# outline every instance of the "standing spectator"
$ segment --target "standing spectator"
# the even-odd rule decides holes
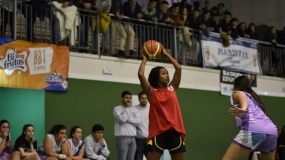
[[[207,11],[204,11],[203,15],[200,19],[199,24],[200,29],[205,30],[207,28],[208,28],[212,31],[215,29],[211,27],[212,23],[212,22],[210,18],[210,11],[206,10]]]
[[[143,160],[143,156],[144,154],[146,158],[147,156],[147,144],[148,132],[149,118],[148,116],[149,112],[149,108],[147,95],[143,92],[141,92],[138,94],[139,102],[141,103],[133,107],[136,108],[141,117],[141,122],[137,127],[136,144],[137,148],[135,156],[135,160]]]
[[[247,38],[251,38],[250,37],[247,33],[246,27],[246,23],[244,22],[240,22],[238,25],[238,33],[239,37]]]
[[[223,3],[219,3],[217,6],[217,12],[219,15],[221,20],[222,19],[223,19],[225,15],[225,11],[226,13],[225,9],[225,5]]]
[[[277,145],[277,152],[279,156],[280,160],[284,160],[285,159],[284,154],[285,156],[285,124],[282,128],[282,131],[281,129],[279,136],[278,134]]]
[[[167,16],[170,20],[169,19],[170,24],[174,25],[178,25],[180,26],[184,24],[182,20],[181,21],[181,17],[179,11],[179,4],[177,4],[173,5],[169,10],[168,9]]]
[[[115,52],[114,51],[114,46],[116,43],[116,36],[118,36],[120,37],[119,44],[119,51],[113,56],[123,57],[127,57],[124,51],[124,48],[127,40],[127,42],[129,51],[129,55],[133,55],[134,53],[134,49],[133,51],[134,45],[134,41],[135,33],[131,26],[128,24],[123,25],[121,21],[124,17],[124,12],[122,4],[120,0],[112,0],[112,6],[110,12],[110,13],[114,14],[113,20],[111,23],[111,39],[112,43],[110,46],[111,53]]]
[[[95,0],[96,3],[93,5],[92,3],[94,9],[99,13],[100,18],[100,22],[98,25],[100,24],[100,29],[103,34],[102,39],[102,44],[100,50],[105,51],[103,52],[108,52],[109,50],[107,46],[108,42],[109,34],[109,24],[111,20],[109,14],[109,12],[111,8],[111,0]],[[96,31],[96,26],[94,26],[93,29],[93,34],[95,38],[94,39],[94,49],[96,53],[98,46],[97,42],[99,41]],[[104,24],[102,23],[101,19],[104,19]],[[93,24],[96,24],[98,22],[93,22]],[[93,20],[96,21],[96,19]],[[100,31],[99,32],[100,34]]]
[[[231,24],[230,29],[228,32],[228,33],[234,40],[238,38],[239,38],[237,24],[238,26],[238,19],[236,18],[232,18],[230,22],[230,26]]]
[[[139,114],[135,108],[133,108],[131,102],[132,98],[132,94],[128,91],[123,91],[121,95],[121,105],[115,107],[113,111],[113,115],[115,123],[114,129],[116,140],[116,144],[118,155],[118,160],[133,160],[135,156],[136,148],[136,144],[135,137],[137,134],[137,129],[136,131],[137,126],[141,124],[141,119]]]
[[[280,44],[285,45],[285,27],[284,25],[283,30],[279,31],[278,34],[277,39],[277,43]]]
[[[270,26],[270,29],[265,38],[264,41],[268,42],[274,45],[278,44],[277,43],[277,34],[276,29],[273,25],[271,28]]]
[[[256,33],[256,28],[254,23],[250,23],[248,27],[248,30],[247,31],[250,38],[251,39],[259,40],[260,39],[257,32]]]
[[[200,30],[199,21],[200,23],[200,18],[199,17],[200,13],[199,9],[194,9],[192,15],[189,19],[189,27],[193,29]]]
[[[219,25],[222,32],[228,33],[229,29],[230,31],[231,25],[230,23],[231,19],[231,13],[229,12],[225,12],[225,16],[223,20],[221,20]],[[221,16],[220,17],[221,19]]]
[[[40,158],[37,153],[36,151],[37,147],[37,142],[35,138],[33,137],[34,135],[34,126],[31,124],[27,124],[23,126],[22,134],[19,136],[15,142],[15,146],[14,147],[15,151],[16,151],[20,152],[21,158],[28,160],[40,160]]]
[[[220,28],[219,24],[220,22],[219,15],[218,14],[214,14],[212,17],[212,21],[211,25],[213,29],[212,33],[213,32],[220,33]]]
[[[201,10],[202,14],[203,13],[206,11],[210,11],[211,10],[210,7],[210,2],[207,0],[205,1],[204,2],[204,6]]]
[[[109,160],[108,155],[109,157],[110,152],[108,149],[107,144],[104,138],[103,137],[104,128],[103,126],[99,124],[95,124],[92,128],[92,134],[88,135],[84,140],[85,146],[85,155],[91,160]]]
[[[126,24],[131,23],[137,23],[137,21],[133,21],[132,19],[140,19],[141,19],[143,15],[140,13],[141,7],[139,3],[135,0],[128,0],[128,1],[124,3],[123,8],[124,12],[124,16],[126,16],[130,18],[132,18],[130,19],[124,19],[122,20],[128,23]],[[129,30],[127,31],[131,32],[132,30],[138,35],[140,34],[140,30],[138,28],[140,27],[135,27],[136,30],[134,30],[134,28],[129,27]],[[131,39],[129,39],[129,43],[133,43],[133,40]],[[135,55],[135,53],[131,53],[130,51],[130,55],[132,56],[132,54]],[[140,44],[138,50],[139,52],[140,50]],[[139,53],[138,51],[137,55]]]

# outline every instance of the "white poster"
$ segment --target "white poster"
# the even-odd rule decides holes
[[[213,68],[223,68],[243,72],[257,74],[263,74],[259,63],[258,56],[258,42],[253,40],[245,40],[240,39],[234,40],[230,38],[230,47],[224,47],[221,40],[220,35],[212,34],[208,38],[201,34],[201,44],[203,59],[203,66]]]

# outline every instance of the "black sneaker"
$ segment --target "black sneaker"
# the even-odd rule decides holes
[[[133,57],[134,56],[136,56],[134,51],[133,50],[129,50],[129,55]]]

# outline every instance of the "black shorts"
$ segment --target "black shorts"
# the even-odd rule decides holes
[[[160,153],[163,154],[164,149],[168,149],[171,155],[172,154],[186,152],[185,142],[184,141],[180,135],[176,130],[169,130],[165,132],[152,138],[153,139],[149,140],[147,146],[148,152],[155,151]]]

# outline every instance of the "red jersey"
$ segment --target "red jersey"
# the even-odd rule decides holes
[[[149,122],[149,133],[148,140],[149,140],[158,135],[163,133],[168,130],[173,129],[180,133],[181,137],[185,140],[185,131],[181,113],[179,103],[177,98],[176,93],[172,86],[168,86],[164,88],[153,88],[151,94],[150,101]]]

